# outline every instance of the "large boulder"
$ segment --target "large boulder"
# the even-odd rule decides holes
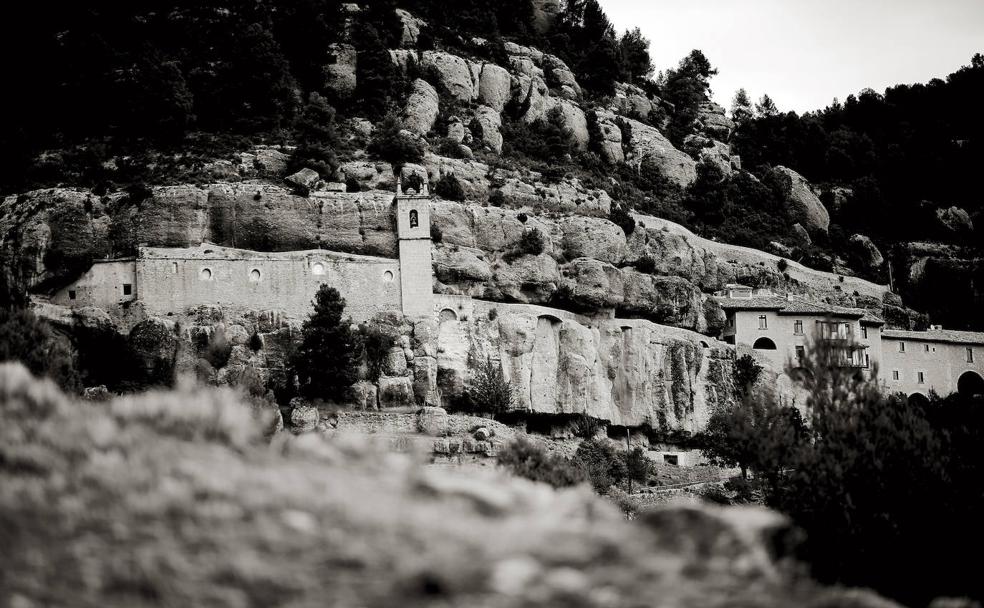
[[[699,129],[712,138],[727,142],[735,128],[735,124],[726,114],[725,108],[713,102],[703,102],[699,107],[697,120]]]
[[[581,95],[581,88],[577,82],[576,78],[572,71],[565,62],[553,55],[545,54],[543,57],[542,66],[545,73],[546,81],[552,88],[559,89],[562,95],[571,99],[578,99]]]
[[[669,140],[656,128],[633,119],[625,119],[629,124],[631,131],[630,152],[626,160],[635,163],[649,162],[654,164],[664,176],[682,187],[688,187],[696,178],[696,161],[685,153],[675,148]]]
[[[391,164],[381,161],[353,160],[340,165],[337,176],[344,182],[354,181],[358,184],[361,190],[384,190],[394,188],[396,179]]]
[[[859,234],[855,234],[850,237],[849,242],[852,257],[855,263],[862,269],[868,271],[874,271],[879,269],[884,262],[884,257],[876,246],[869,237]]]
[[[830,220],[829,213],[812,189],[808,181],[799,174],[791,169],[780,166],[774,170],[789,179],[790,189],[786,199],[786,204],[793,221],[799,222],[808,230],[826,233],[829,228]]]
[[[482,65],[479,77],[478,96],[478,101],[492,108],[498,112],[502,112],[511,97],[512,78],[509,72],[503,67],[490,63],[486,63]]]
[[[974,228],[974,223],[967,211],[959,207],[952,206],[948,208],[941,208],[936,210],[936,216],[939,223],[943,230],[952,234],[965,235],[973,234]]]
[[[587,119],[582,109],[575,103],[566,99],[548,98],[549,109],[559,108],[564,126],[571,131],[572,136],[578,148],[582,150],[586,150],[590,139],[588,129]]]
[[[648,120],[650,113],[658,107],[641,88],[630,84],[622,83],[616,83],[616,90],[615,95],[612,101],[612,108],[620,114],[639,119]]]
[[[594,112],[594,118],[597,122],[598,127],[601,137],[601,141],[599,142],[602,158],[610,163],[619,163],[625,161],[622,132],[617,122],[617,118],[613,113],[599,110]]]
[[[414,16],[405,10],[401,9],[396,9],[395,11],[401,23],[401,35],[400,46],[406,48],[415,48],[422,28],[426,27],[426,22]]]
[[[474,97],[474,89],[471,69],[468,61],[461,57],[441,51],[424,51],[421,55],[421,68],[432,72],[439,81],[441,88],[454,99],[463,102],[470,102]]]
[[[402,114],[404,126],[411,131],[419,135],[425,135],[431,131],[438,117],[440,100],[437,92],[432,85],[421,79],[416,79],[411,86],[411,90]]]
[[[358,53],[354,46],[349,44],[335,43],[330,46],[327,64],[324,69],[325,77],[325,87],[343,98],[347,98],[353,94],[357,85],[357,67]]]
[[[138,363],[144,380],[152,384],[169,384],[173,376],[176,355],[178,347],[178,337],[176,333],[176,325],[174,321],[154,317],[138,323],[130,332],[128,342],[131,352]]]
[[[476,139],[497,154],[501,153],[503,144],[503,137],[501,131],[501,112],[488,106],[482,105],[475,109],[474,117],[471,124],[471,131]]]

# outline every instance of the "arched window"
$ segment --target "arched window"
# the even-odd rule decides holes
[[[409,224],[410,228],[417,228],[419,225],[419,219],[417,210],[411,210],[409,213]]]
[[[757,350],[776,350],[777,348],[775,342],[769,338],[761,337],[756,340],[753,345],[753,348]]]
[[[391,283],[394,279],[394,274],[391,270],[386,270],[383,274],[383,279],[384,283]]]
[[[260,281],[262,277],[261,271],[255,268],[250,271],[249,276],[249,281],[254,283]]]
[[[213,276],[211,269],[207,268],[202,268],[200,271],[200,280],[205,281],[211,281]]]
[[[325,266],[321,262],[317,262],[312,265],[312,274],[318,276],[325,274]]]

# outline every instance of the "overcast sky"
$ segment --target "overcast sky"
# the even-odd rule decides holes
[[[767,92],[782,110],[808,111],[826,106],[836,97],[842,99],[867,87],[882,92],[889,85],[922,82],[951,73],[962,65],[968,65],[974,52],[984,52],[984,0],[599,0],[619,32],[638,26],[652,43],[651,51],[657,71],[673,66],[692,49],[700,48],[720,73],[711,82],[715,100],[728,108],[735,90],[744,86],[755,100]]]

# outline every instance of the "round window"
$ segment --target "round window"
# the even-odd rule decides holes
[[[207,268],[203,268],[200,272],[200,280],[206,281],[210,281],[212,278],[212,273],[211,269]]]
[[[325,268],[323,264],[319,262],[312,264],[312,274],[317,275],[325,275]]]
[[[261,279],[261,273],[259,269],[251,269],[249,276],[249,280],[252,282],[259,282]]]
[[[389,283],[393,281],[394,279],[394,275],[392,271],[387,270],[383,274],[383,278],[384,282]]]

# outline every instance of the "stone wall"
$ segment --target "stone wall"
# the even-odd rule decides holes
[[[51,298],[51,303],[71,307],[96,307],[114,311],[124,304],[138,298],[134,259],[122,259],[124,260],[96,261],[90,269],[70,285],[58,290]],[[125,292],[128,284],[130,293]]]
[[[141,299],[149,315],[168,315],[201,306],[219,306],[228,311],[264,310],[277,309],[296,319],[304,319],[310,314],[315,293],[322,283],[337,288],[346,300],[346,312],[356,322],[362,322],[381,312],[399,310],[401,306],[399,261],[316,250],[285,253],[262,253],[225,248],[211,245],[203,245],[195,248],[179,249],[141,248],[137,264],[137,280]]]

